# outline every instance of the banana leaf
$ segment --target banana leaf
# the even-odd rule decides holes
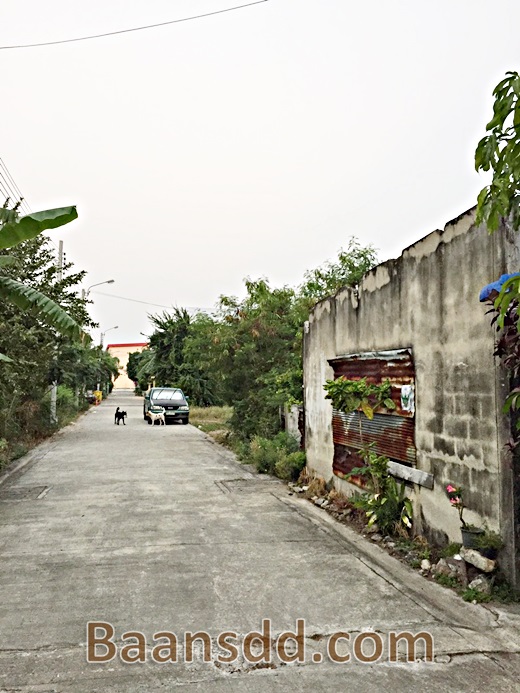
[[[75,205],[74,206],[36,212],[7,223],[0,224],[0,249],[10,248],[24,241],[34,238],[43,231],[59,227],[72,221],[78,217]]]
[[[23,310],[29,311],[40,318],[46,324],[54,328],[62,334],[76,341],[89,342],[90,338],[72,318],[55,302],[40,292],[17,281],[0,274],[0,297],[14,304]]]

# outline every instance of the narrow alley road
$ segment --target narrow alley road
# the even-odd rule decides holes
[[[426,580],[350,530],[336,525],[326,513],[293,494],[283,483],[253,474],[193,426],[148,426],[142,416],[142,400],[129,393],[117,393],[32,453],[28,464],[0,486],[0,691],[38,691],[42,693],[125,693],[181,690],[194,691],[418,691],[517,691],[520,678],[518,614],[465,603],[445,589]],[[260,630],[264,619],[270,619],[272,642],[283,631],[295,631],[297,619],[305,619],[305,661],[285,662],[273,655],[270,663],[249,661],[242,655],[229,664],[216,659],[219,632],[232,630],[240,643],[247,632]],[[389,662],[386,646],[389,631],[430,632],[434,642],[436,662]],[[331,634],[349,632],[351,639],[337,641],[337,653],[352,653],[355,634],[370,631],[386,644],[381,660],[365,664],[352,656],[349,662],[335,663],[326,656]],[[87,622],[112,623],[118,654],[112,661],[87,663]],[[126,664],[120,657],[123,633],[138,630],[146,636],[145,663]],[[178,661],[160,664],[153,660],[154,634],[162,630],[174,633],[179,640]],[[185,632],[206,631],[211,639],[211,661],[204,661],[205,641],[200,639],[193,648],[193,662],[186,662]],[[113,424],[116,405],[128,412],[127,426]],[[286,658],[297,655],[297,642],[286,641]],[[375,645],[369,636],[363,650],[368,659]]]

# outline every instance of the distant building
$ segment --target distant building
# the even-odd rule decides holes
[[[133,381],[128,376],[126,370],[130,353],[139,352],[148,347],[148,343],[118,343],[107,345],[106,350],[110,355],[119,359],[119,375],[114,383],[114,390],[131,389],[133,390],[135,386]]]

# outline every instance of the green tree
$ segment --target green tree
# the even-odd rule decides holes
[[[475,154],[475,166],[477,171],[492,171],[492,182],[482,189],[478,197],[477,216],[477,223],[485,223],[490,231],[495,231],[498,227],[501,217],[508,217],[516,231],[520,225],[520,75],[516,72],[507,72],[505,77],[495,88],[493,92],[494,99],[493,117],[486,127],[487,134],[479,141]]]
[[[481,191],[478,197],[476,221],[487,225],[490,232],[495,231],[504,217],[516,232],[520,227],[520,77],[518,73],[510,71],[494,90],[493,116],[486,128],[487,134],[479,141],[475,154],[475,166],[477,171],[492,171],[492,182]],[[504,410],[505,414],[519,409],[520,399],[520,388],[517,383],[520,372],[520,276],[512,276],[503,285],[499,294],[492,302],[494,315],[492,322],[499,334],[494,355],[499,356],[504,366],[510,371],[513,387],[506,399]],[[512,448],[518,445],[520,422],[517,418],[515,439],[511,441]]]
[[[78,323],[64,309],[48,296],[35,289],[20,282],[10,276],[6,269],[16,263],[16,256],[3,253],[0,257],[0,297],[16,305],[19,309],[29,312],[64,335],[79,340],[88,338]],[[0,251],[16,247],[24,242],[34,238],[46,230],[59,227],[77,218],[76,207],[71,207],[49,210],[35,213],[20,218],[16,209],[8,209],[7,201],[0,210]]]
[[[19,226],[2,225],[0,236],[5,246],[9,245],[11,249],[0,249],[1,281],[5,291],[14,287],[7,300],[0,301],[0,353],[8,354],[10,361],[0,363],[0,437],[8,441],[7,456],[0,455],[5,460],[28,442],[36,440],[50,432],[48,387],[50,382],[56,379],[61,383],[70,383],[71,389],[63,384],[58,393],[58,405],[71,399],[77,401],[77,392],[81,391],[72,380],[82,368],[82,363],[90,349],[86,339],[74,341],[72,337],[81,337],[86,329],[94,325],[88,315],[85,301],[78,296],[78,286],[84,278],[86,272],[74,272],[71,263],[64,262],[60,278],[48,239],[37,232],[33,224],[31,233],[27,233],[26,222],[22,219]],[[68,363],[67,352],[75,349],[80,352],[80,358]],[[5,443],[2,447],[5,454]]]
[[[61,345],[55,369],[55,378],[58,383],[65,385],[81,396],[85,394],[86,390],[96,390],[98,382],[103,389],[107,383],[111,383],[119,374],[119,362],[117,358],[113,357],[101,347],[68,342]]]
[[[232,429],[236,437],[245,441],[255,436],[272,437],[279,430],[279,408],[286,402],[301,402],[303,381],[302,358],[303,326],[312,304],[344,286],[355,286],[376,261],[373,247],[364,248],[354,239],[350,239],[347,251],[340,251],[338,260],[306,273],[302,284],[297,290],[289,287],[272,288],[266,279],[245,280],[246,296],[242,300],[232,296],[221,296],[215,315],[200,314],[192,318],[182,309],[151,318],[155,330],[150,340],[150,353],[135,358],[135,374],[138,380],[155,378],[158,385],[180,385],[199,404],[225,403],[233,406]]]
[[[126,367],[128,377],[133,381],[136,386],[138,385],[138,371],[141,352],[133,352],[129,354],[128,358],[127,369]]]
[[[329,261],[317,268],[305,272],[304,281],[299,288],[299,293],[310,305],[335,293],[345,286],[354,287],[358,285],[364,275],[377,263],[377,250],[371,245],[363,247],[356,238],[351,237],[348,243],[347,250],[340,249],[336,262]]]
[[[150,338],[150,349],[154,356],[154,374],[160,386],[178,386],[179,370],[184,361],[183,349],[186,338],[189,332],[191,321],[189,313],[184,308],[174,308],[172,313],[164,312],[160,315],[154,315],[150,317],[154,330]]]

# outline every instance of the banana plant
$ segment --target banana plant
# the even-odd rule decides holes
[[[0,258],[0,298],[12,303],[21,309],[29,312],[41,319],[46,325],[55,329],[60,333],[76,341],[88,342],[90,339],[74,319],[54,301],[35,289],[13,279],[3,272],[2,269],[15,263],[15,258],[3,254]],[[44,231],[59,227],[72,221],[78,217],[75,206],[46,210],[19,217],[16,209],[7,209],[7,202],[0,210],[0,250],[9,249],[23,242],[34,238]],[[4,354],[0,354],[0,361],[8,363],[12,360]]]

